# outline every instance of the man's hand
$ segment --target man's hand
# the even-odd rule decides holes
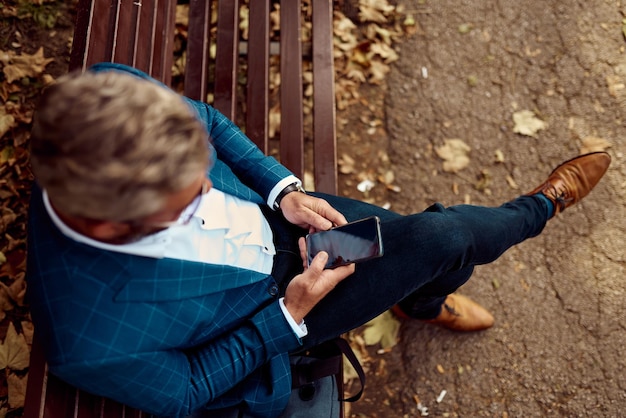
[[[352,274],[355,270],[354,264],[347,265],[331,269],[324,269],[329,255],[325,252],[320,252],[315,256],[310,265],[302,274],[295,276],[293,280],[288,285],[285,293],[284,302],[286,308],[296,323],[300,323],[316,304],[324,297],[340,282]],[[304,261],[306,258],[306,249],[304,237],[299,240],[300,251]]]
[[[324,200],[307,194],[297,192],[293,192],[288,194],[281,200],[280,205],[281,210],[285,218],[291,223],[299,226],[312,232],[331,229],[331,227],[345,224],[347,221],[344,216]]]

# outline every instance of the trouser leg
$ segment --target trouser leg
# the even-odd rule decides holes
[[[437,278],[421,287],[398,303],[403,313],[415,319],[421,319],[426,320],[436,318],[440,313],[444,302],[449,294],[453,293],[461,286],[468,281],[473,272],[474,267],[467,267],[456,271],[451,272],[440,278]]]
[[[305,339],[305,346],[314,345],[359,326],[408,297],[408,302],[435,303],[467,281],[474,266],[491,262],[512,246],[541,232],[547,220],[547,212],[544,201],[531,196],[522,196],[497,208],[462,205],[445,208],[437,203],[421,213],[407,216],[401,216],[367,204],[333,196],[322,196],[347,217],[349,221],[372,215],[380,215],[383,242],[385,253],[383,257],[357,264],[355,273],[342,282],[313,309],[305,319],[310,333]],[[428,310],[421,312],[417,309],[419,315],[429,316]]]

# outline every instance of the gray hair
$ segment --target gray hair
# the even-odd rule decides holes
[[[122,73],[109,71],[101,73],[72,73],[61,78],[44,92],[34,122],[31,138],[31,164],[37,181],[47,192],[55,207],[65,213],[90,219],[117,221],[135,220],[161,210],[166,194],[179,191],[193,182],[200,171],[206,169],[209,157],[207,133],[190,106],[180,96],[158,84]]]

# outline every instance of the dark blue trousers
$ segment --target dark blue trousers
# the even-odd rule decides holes
[[[305,319],[310,334],[303,339],[307,348],[358,327],[398,303],[409,316],[419,319],[431,319],[437,316],[447,295],[452,293],[469,279],[475,266],[492,262],[512,246],[537,235],[543,230],[548,218],[548,209],[544,200],[534,196],[522,196],[497,208],[467,205],[460,205],[447,208],[437,203],[421,213],[405,216],[362,202],[330,195],[315,194],[327,201],[350,221],[374,215],[380,216],[384,253],[383,257],[357,264],[355,273],[343,281],[316,306]],[[273,275],[284,290],[289,280],[303,270],[296,239],[307,232],[287,223],[282,216],[264,210],[274,232],[277,254]]]

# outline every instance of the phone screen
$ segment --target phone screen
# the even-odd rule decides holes
[[[330,255],[325,268],[334,268],[343,265],[362,261],[381,256],[383,255],[383,249],[380,231],[380,219],[375,216],[349,223],[326,231],[321,231],[307,235],[306,239],[309,265],[317,253],[321,251],[325,251]]]

